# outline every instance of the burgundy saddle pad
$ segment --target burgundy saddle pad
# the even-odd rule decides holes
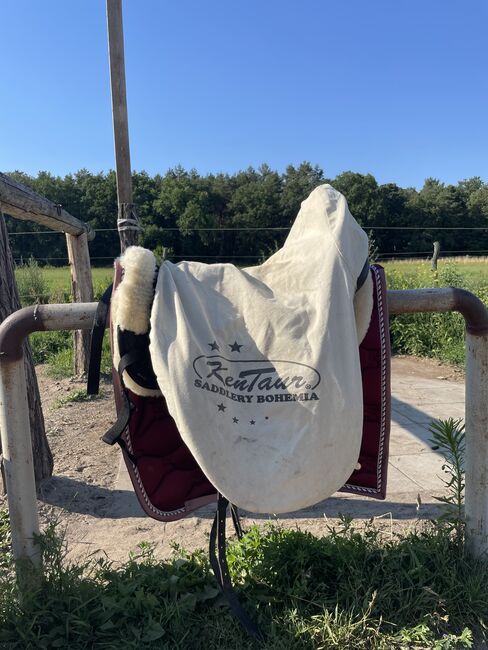
[[[113,376],[116,403],[118,412],[129,403],[128,420],[121,437],[124,457],[133,486],[143,509],[150,516],[161,521],[172,521],[183,517],[200,507],[216,500],[217,496],[216,489],[207,479],[182,439],[173,419],[169,413],[163,396],[142,397],[123,387],[119,372],[114,369]],[[369,329],[359,348],[362,374],[364,417],[361,449],[357,468],[341,490],[384,500],[386,493],[389,434],[390,428],[390,350],[385,275],[382,266],[373,265],[370,270],[374,286],[374,305]],[[114,290],[121,280],[121,268],[117,263],[115,269]],[[115,333],[111,330],[111,343]]]

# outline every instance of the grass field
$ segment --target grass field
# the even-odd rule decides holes
[[[16,269],[16,280],[21,301],[23,305],[33,304],[37,302],[46,303],[55,303],[71,301],[70,267],[66,266],[62,267],[39,267],[35,261],[30,262]],[[92,274],[95,299],[99,298],[108,285],[112,282],[113,272],[112,267],[92,267]]]
[[[468,281],[479,281],[488,284],[488,257],[482,258],[441,258],[438,264],[438,273],[448,266],[454,267],[459,274]],[[385,268],[387,275],[400,274],[412,279],[416,276],[428,274],[433,278],[430,261],[407,260],[380,262]],[[70,291],[70,272],[69,267],[45,267],[41,269],[47,286],[50,291],[57,290]],[[92,269],[94,287],[107,286],[112,280],[112,266],[109,267],[96,267]],[[425,286],[421,282],[418,286]]]
[[[68,266],[64,267],[44,267],[42,270],[47,285],[50,290],[58,289],[60,288],[66,291],[70,291],[70,270]],[[92,267],[92,273],[93,283],[95,287],[99,285],[107,286],[112,281],[113,267]]]
[[[447,267],[454,267],[458,273],[469,281],[481,281],[488,284],[488,257],[478,258],[456,257],[458,258],[441,258],[438,263],[438,273]],[[395,261],[380,262],[385,268],[387,275],[392,272],[399,273],[412,278],[420,274],[428,272],[433,276],[430,260],[402,260],[404,261],[394,260]]]

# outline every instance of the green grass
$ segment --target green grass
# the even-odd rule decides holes
[[[37,302],[46,303],[67,302],[71,300],[70,267],[40,267],[32,260],[21,266],[17,267],[16,272],[17,285],[23,306]],[[92,276],[95,298],[98,299],[106,288],[113,280],[113,267],[92,267]]]
[[[441,258],[438,262],[438,273],[448,266],[450,267],[454,266],[463,280],[470,283],[477,282],[488,285],[488,258],[482,258],[483,262],[478,258]],[[384,266],[387,277],[391,273],[400,274],[406,277],[413,278],[417,276],[424,277],[427,273],[435,280],[435,275],[431,270],[431,260],[420,261],[416,260],[408,260],[402,261],[394,260],[396,261],[379,262]]]
[[[66,291],[70,291],[70,271],[69,267],[43,267],[42,271],[49,289],[53,290],[61,288]],[[112,281],[113,273],[113,267],[92,267],[92,276],[94,286],[102,285],[105,287],[109,285]]]
[[[12,582],[12,564],[0,573],[0,647],[15,650],[64,648],[72,650],[97,649],[247,650],[261,646],[270,650],[355,649],[380,650],[469,647],[473,634],[482,638],[488,618],[488,571],[485,563],[467,558],[459,545],[443,527],[432,525],[426,530],[384,539],[372,522],[360,533],[346,520],[336,529],[325,528],[321,538],[299,530],[267,525],[263,531],[253,526],[241,541],[231,544],[228,553],[229,566],[240,601],[265,634],[265,644],[258,646],[240,628],[219,592],[204,550],[188,554],[177,547],[169,561],[156,560],[149,545],[142,544],[139,552],[120,567],[104,559],[75,565],[66,561],[62,544],[51,528],[39,540],[44,556],[44,575],[33,574],[21,599]]]

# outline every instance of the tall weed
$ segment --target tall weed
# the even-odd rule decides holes
[[[446,420],[434,420],[429,427],[429,431],[432,435],[430,442],[433,450],[439,451],[444,457],[442,468],[446,476],[443,480],[446,494],[435,499],[443,504],[444,510],[438,518],[438,522],[446,525],[449,531],[453,531],[460,547],[463,543],[464,533],[465,455],[466,448],[465,435],[465,426],[462,419],[450,418]]]
[[[24,262],[17,266],[15,272],[15,277],[18,291],[22,306],[26,306],[34,304],[44,304],[49,302],[50,293],[42,269],[34,258],[31,257],[27,262]]]

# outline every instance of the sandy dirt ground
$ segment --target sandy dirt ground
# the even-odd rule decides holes
[[[110,382],[102,382],[100,399],[88,402],[62,402],[63,398],[84,387],[84,382],[74,379],[54,380],[48,377],[44,367],[37,367],[47,432],[54,459],[54,475],[39,487],[39,511],[42,527],[53,521],[57,522],[59,530],[64,532],[69,556],[72,560],[101,553],[116,561],[124,561],[140,542],[147,541],[154,545],[156,554],[161,557],[169,556],[173,542],[190,549],[206,545],[213,515],[211,507],[181,521],[164,524],[146,517],[138,505],[134,495],[125,490],[116,490],[120,461],[120,451],[117,446],[111,447],[101,442],[100,438],[116,418]],[[337,521],[336,516],[347,497],[333,498],[309,510],[280,517],[279,522],[286,526],[298,526],[319,535],[327,532],[327,526]],[[388,534],[419,524],[415,504],[406,504],[402,511],[392,512],[386,503],[365,500],[369,505],[362,519],[363,523],[373,515]],[[397,357],[393,361],[394,371],[413,376],[463,382],[463,372],[429,360]],[[423,522],[433,514],[428,508],[421,514]],[[0,497],[0,507],[6,504],[6,497]],[[264,517],[254,521],[263,522],[271,518]]]

